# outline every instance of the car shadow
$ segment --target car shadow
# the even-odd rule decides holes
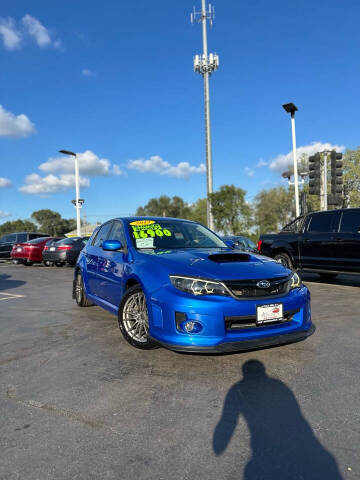
[[[293,393],[283,382],[267,375],[263,363],[257,360],[249,360],[243,366],[243,379],[233,385],[228,392],[225,399],[221,418],[216,426],[213,436],[213,450],[216,456],[222,455],[228,446],[235,431],[239,416],[242,414],[248,425],[251,437],[252,456],[245,467],[243,476],[244,480],[293,480],[297,479],[316,480],[322,479],[331,480],[342,480],[335,457],[324,448],[314,434],[310,425],[304,417]]]
[[[5,274],[0,274],[0,291],[3,291],[11,289],[17,288],[26,284],[26,282],[21,280],[11,280],[11,275]]]
[[[322,277],[316,273],[304,272],[298,271],[299,275],[304,282],[312,282],[326,284],[330,284],[348,286],[360,286],[360,275],[342,274],[337,275],[333,278],[329,277],[329,278]]]

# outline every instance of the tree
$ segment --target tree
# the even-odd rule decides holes
[[[360,147],[358,147],[357,150],[346,150],[343,158],[344,172],[344,189],[347,193],[349,197],[349,207],[360,207]]]
[[[215,229],[226,234],[247,234],[248,230],[251,225],[251,217],[252,211],[251,207],[245,200],[246,191],[233,185],[224,185],[220,187],[219,191],[210,194],[210,199],[213,217],[214,217]]]
[[[201,198],[191,205],[190,206],[190,212],[187,218],[205,225],[207,224],[207,199],[205,198]]]
[[[48,209],[44,209],[33,212],[32,217],[39,226],[40,231],[48,233],[53,236],[63,235],[68,232],[76,228],[76,223],[74,219],[63,219],[59,213]]]
[[[181,197],[175,196],[171,198],[165,195],[163,195],[158,198],[154,198],[150,199],[148,203],[143,207],[138,207],[136,214],[138,216],[160,216],[167,217],[184,218],[188,218],[190,213],[190,209],[188,205]]]
[[[254,204],[255,212],[255,223],[257,227],[257,231],[258,235],[269,233],[276,233],[285,225],[295,218],[295,209],[294,192],[293,188],[287,189],[282,186],[260,191],[259,193],[255,198]]]
[[[37,231],[37,228],[35,224],[28,220],[24,220],[18,219],[19,220],[12,221],[8,221],[0,225],[0,236],[10,233],[26,231],[35,232]]]

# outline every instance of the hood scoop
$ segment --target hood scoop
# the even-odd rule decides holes
[[[209,255],[208,259],[217,263],[230,263],[249,262],[250,260],[250,255],[243,253],[225,253],[221,254],[217,254]]]

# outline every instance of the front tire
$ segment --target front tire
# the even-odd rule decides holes
[[[84,285],[82,276],[80,271],[78,271],[76,276],[74,288],[74,294],[77,305],[81,307],[85,307],[93,305],[91,301],[87,298]]]
[[[291,270],[293,270],[293,265],[291,260],[289,256],[285,253],[278,253],[274,258],[277,262],[282,264],[285,267]]]
[[[17,259],[13,259],[12,261],[14,265],[16,265],[20,264],[20,261]]]
[[[46,260],[47,261],[43,261],[43,265],[46,267],[49,267],[53,265],[53,262]]]
[[[120,330],[127,342],[131,345],[137,348],[147,350],[157,348],[157,345],[150,340],[149,331],[148,312],[145,295],[140,285],[136,285],[128,289],[121,301],[118,313],[118,321]]]
[[[62,262],[55,262],[55,265],[58,267],[63,267],[64,265],[64,263]]]

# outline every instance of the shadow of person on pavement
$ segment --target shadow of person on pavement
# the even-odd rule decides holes
[[[0,274],[0,291],[3,291],[20,287],[21,286],[26,284],[26,281],[18,280],[11,280],[11,275],[5,274]]]
[[[321,444],[314,434],[311,427],[304,417],[293,393],[282,381],[267,376],[264,365],[259,360],[249,360],[243,366],[243,379],[232,386],[226,396],[221,418],[215,429],[213,437],[213,452],[218,456],[224,453],[236,428],[239,416],[243,415],[248,425],[251,437],[252,456],[245,468],[243,479],[248,480],[338,480],[342,479],[335,459]]]

